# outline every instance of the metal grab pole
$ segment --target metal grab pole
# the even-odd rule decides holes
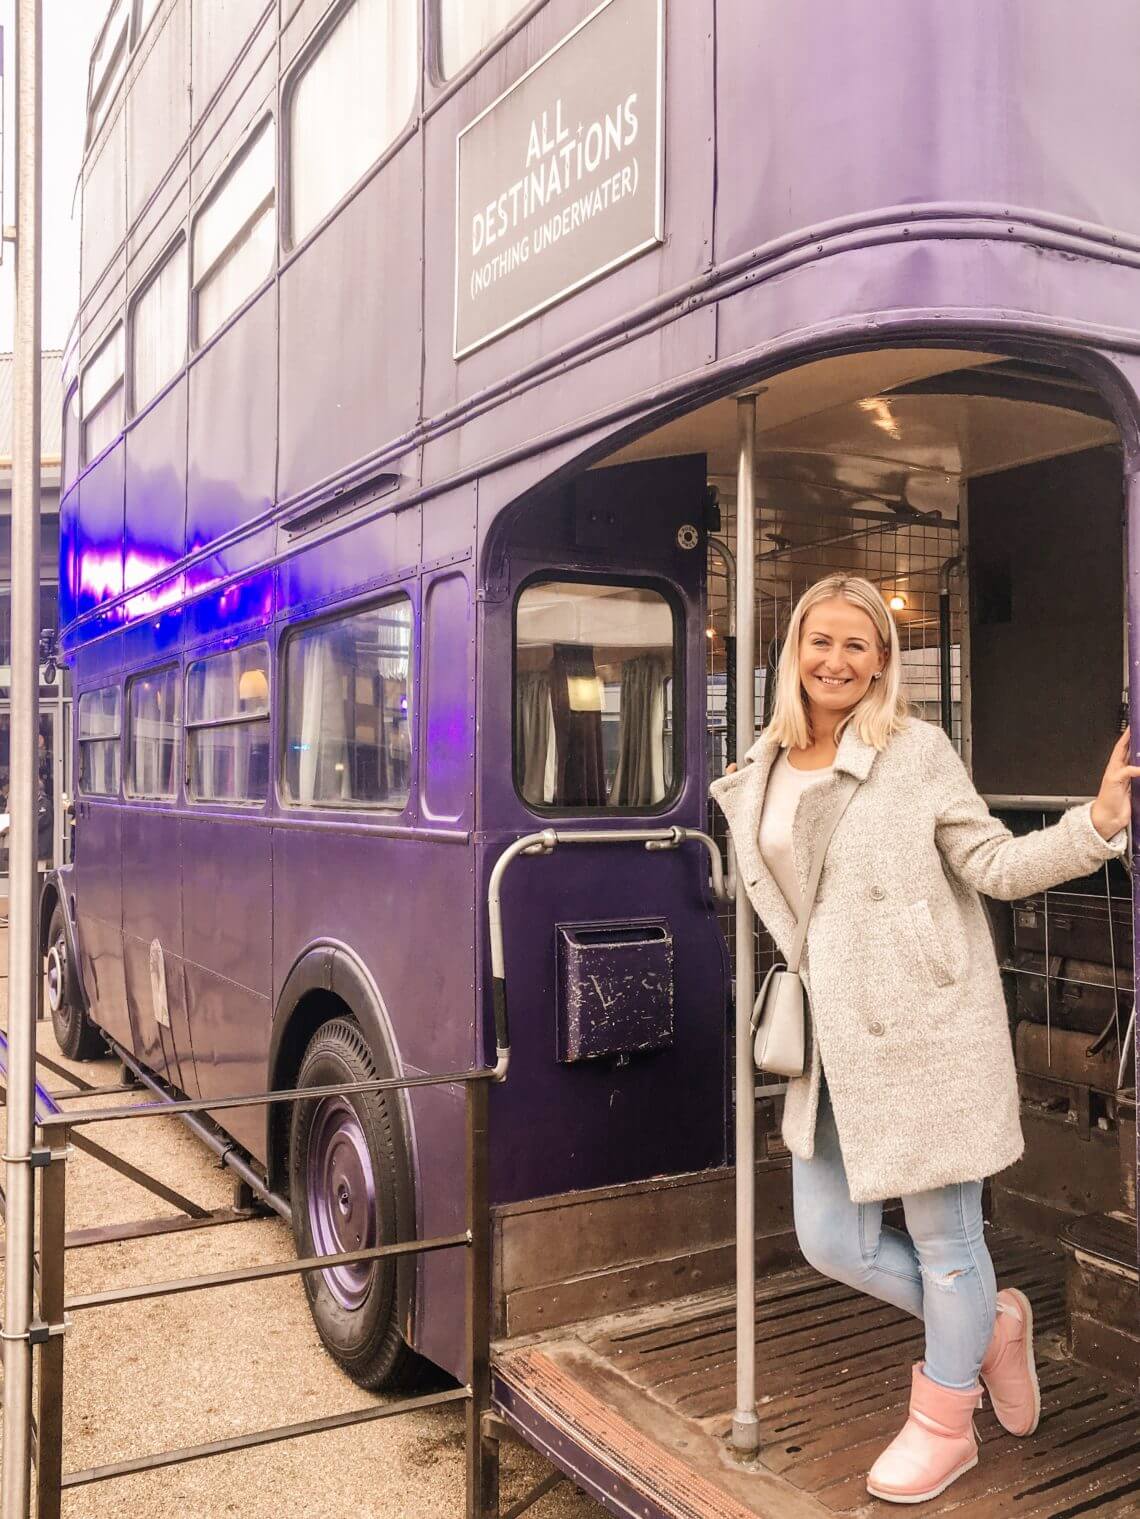
[[[34,1198],[30,1153],[34,1135],[34,1052],[36,1005],[36,777],[37,773],[40,508],[40,127],[41,27],[40,0],[17,0],[17,215],[13,446],[11,725],[10,771],[9,1002],[5,1181],[7,1230],[3,1354],[4,1381],[2,1490],[0,1497],[3,1519],[26,1519],[30,1492],[32,1266]]]
[[[468,1244],[465,1283],[465,1312],[467,1340],[471,1356],[470,1395],[466,1412],[466,1519],[492,1519],[499,1513],[499,1445],[485,1429],[484,1416],[489,1413],[491,1388],[490,1355],[492,1301],[491,1270],[492,1245],[489,1194],[489,1080],[468,1081],[465,1092],[466,1112],[466,1193]]]
[[[736,1404],[732,1424],[732,1444],[738,1451],[755,1452],[760,1444],[755,1401],[755,1083],[750,1023],[754,996],[754,912],[741,882],[735,897],[736,991],[735,1056],[736,1256]],[[751,747],[755,730],[754,621],[755,531],[754,478],[756,421],[756,393],[738,398],[738,454],[736,571],[736,742],[739,757]]]
[[[62,1499],[64,1363],[64,1342],[62,1328],[64,1321],[66,1234],[66,1171],[71,1135],[66,1127],[53,1136],[55,1143],[52,1159],[43,1172],[40,1213],[40,1315],[43,1323],[60,1331],[49,1336],[40,1347],[36,1458],[36,1496],[35,1519],[60,1519]]]

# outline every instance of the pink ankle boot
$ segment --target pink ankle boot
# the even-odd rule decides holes
[[[1028,1298],[1018,1289],[1005,1289],[997,1294],[997,1314],[992,1337],[981,1366],[980,1376],[989,1394],[996,1417],[1005,1429],[1016,1436],[1027,1436],[1036,1429],[1040,1414],[1040,1391],[1034,1363],[1032,1310]]]
[[[960,1390],[942,1387],[925,1376],[923,1362],[914,1365],[908,1418],[902,1430],[876,1460],[867,1477],[867,1490],[873,1495],[896,1503],[917,1503],[933,1498],[977,1464],[978,1456],[972,1416],[981,1399],[981,1387]]]

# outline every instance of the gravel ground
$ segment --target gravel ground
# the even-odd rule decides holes
[[[66,1339],[64,1469],[69,1471],[361,1407],[377,1400],[354,1386],[324,1353],[313,1329],[299,1277],[288,1278],[79,1313]],[[461,1406],[408,1415],[87,1487],[64,1496],[65,1519],[180,1515],[182,1519],[219,1519],[239,1513],[245,1519],[436,1519],[463,1514],[463,1411]],[[270,1218],[68,1252],[66,1289],[73,1294],[290,1258],[294,1249],[285,1223]],[[96,1125],[90,1135],[207,1208],[230,1203],[232,1179],[175,1118]],[[176,1210],[84,1154],[68,1161],[68,1227],[73,1228],[174,1214]],[[538,1455],[519,1443],[503,1448],[502,1493],[504,1509],[551,1470]],[[533,1506],[534,1519],[599,1519],[603,1510],[565,1482]],[[111,1085],[118,1079],[119,1066],[109,1059],[73,1067],[91,1083]],[[49,1022],[39,1029],[39,1048],[59,1060]],[[6,1025],[7,975],[0,979],[0,1018]],[[62,1080],[40,1073],[45,1086],[62,1090]],[[6,935],[0,935],[0,968],[7,965]]]

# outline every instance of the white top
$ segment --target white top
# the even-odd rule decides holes
[[[792,767],[785,750],[781,750],[770,771],[758,833],[758,843],[762,859],[774,877],[794,915],[798,917],[801,903],[800,890],[795,868],[792,841],[793,823],[800,798],[805,790],[830,776],[834,765],[804,772]]]

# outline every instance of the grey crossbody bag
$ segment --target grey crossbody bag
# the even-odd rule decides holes
[[[815,902],[825,857],[833,832],[859,784],[856,777],[846,777],[842,783],[837,803],[818,841],[797,923],[796,932],[787,965],[776,963],[767,973],[755,1001],[751,1022],[754,1060],[757,1070],[786,1078],[804,1075],[807,1039],[807,1025],[810,1011],[807,993],[800,975],[800,968],[811,912]]]

